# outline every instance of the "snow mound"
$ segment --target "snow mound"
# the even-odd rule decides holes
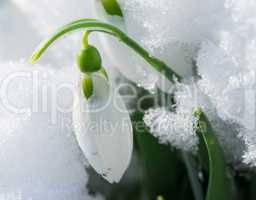
[[[1,102],[0,107],[1,112],[0,119],[1,128],[0,133],[0,196],[4,199],[23,199],[44,200],[97,199],[89,196],[86,187],[88,176],[85,170],[86,163],[83,158],[73,135],[71,116],[72,101],[72,89],[75,83],[75,72],[69,68],[61,71],[51,70],[44,66],[37,65],[32,67],[21,61],[20,62],[0,63],[1,74],[0,81]]]

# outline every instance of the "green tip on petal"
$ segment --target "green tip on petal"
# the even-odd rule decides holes
[[[99,72],[101,74],[108,80],[109,80],[109,78],[106,70],[104,70],[106,69],[102,67]]]
[[[122,17],[123,15],[120,7],[116,0],[101,0],[101,1],[106,12],[111,15],[116,15]]]
[[[86,75],[85,73],[84,79],[82,81],[82,87],[83,93],[87,100],[88,99],[93,95],[93,81],[91,76],[90,75]]]

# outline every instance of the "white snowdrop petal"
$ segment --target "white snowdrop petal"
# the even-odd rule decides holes
[[[129,116],[129,115],[121,98],[113,95],[114,89],[107,83],[106,79],[99,75],[93,75],[94,91],[94,95],[88,100],[85,99],[81,91],[81,88],[78,88],[75,100],[73,115],[73,121],[75,129],[75,133],[80,146],[89,162],[93,168],[107,180],[111,183],[120,181],[130,162],[132,154],[133,139],[131,122]]]

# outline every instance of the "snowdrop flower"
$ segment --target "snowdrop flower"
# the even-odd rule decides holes
[[[77,56],[77,64],[81,73],[81,77],[80,84],[76,92],[74,103],[73,118],[75,133],[78,142],[84,154],[93,168],[111,183],[120,181],[129,164],[131,159],[133,142],[132,127],[128,112],[121,98],[114,89],[114,85],[110,82],[109,77],[106,71],[102,66],[102,59],[100,53],[97,48],[89,44],[88,39],[91,31],[86,31],[83,36],[82,41],[82,47]],[[39,49],[32,55],[31,62],[35,63],[44,52]]]
[[[88,43],[88,37],[91,32],[85,32],[83,39],[83,46],[77,55],[77,63],[82,75],[80,83],[77,88],[74,102],[73,117],[75,132],[78,142],[82,150],[92,167],[107,180],[111,183],[115,182],[119,182],[127,168],[131,160],[133,143],[132,127],[128,112],[120,96],[116,93],[114,85],[110,81],[107,73],[102,66],[101,56],[97,48]]]
[[[93,89],[93,94],[88,100],[84,95],[83,89],[81,84],[78,86],[74,102],[73,116],[73,120],[75,128],[75,133],[80,146],[82,150],[92,167],[107,180],[111,183],[120,181],[130,162],[132,154],[133,140],[131,121],[130,120],[129,115],[120,96],[116,96],[113,85],[107,81],[105,77],[99,74],[92,75]]]

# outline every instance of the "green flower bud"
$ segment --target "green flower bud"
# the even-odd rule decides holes
[[[101,63],[102,63],[100,54],[98,50],[94,47],[89,45],[87,48],[81,49],[77,55],[77,62],[79,67],[81,71],[81,72],[85,73],[96,72],[100,70],[101,68]]]
[[[89,75],[85,75],[83,80],[82,81],[82,87],[83,93],[87,100],[88,99],[93,95],[93,81],[91,76]]]
[[[111,15],[123,16],[122,13],[122,12],[119,5],[116,0],[101,0],[101,1],[106,12]]]

